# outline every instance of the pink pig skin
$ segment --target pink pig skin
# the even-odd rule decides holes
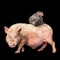
[[[22,51],[24,51],[24,47],[22,46],[27,45],[30,46],[33,49],[37,48],[38,46],[42,45],[40,49],[38,49],[38,51],[42,51],[47,46],[47,43],[50,44],[52,46],[52,51],[54,53],[56,52],[56,48],[55,48],[55,42],[52,40],[53,32],[52,28],[49,25],[46,24],[43,24],[43,25],[36,27],[30,24],[26,24],[25,23],[23,24],[23,23],[18,23],[11,26],[10,26],[10,28],[8,28],[8,32],[6,31],[7,29],[5,28],[5,31],[7,33],[7,36],[6,37],[9,35],[9,36],[11,36],[11,38],[8,37],[8,38],[6,38],[6,41],[10,47],[10,43],[12,43],[12,44],[14,43],[15,45],[18,44],[18,48],[17,50],[16,53],[20,53],[20,50],[22,49]],[[14,35],[17,34],[18,30],[21,29],[21,31],[18,32],[21,34],[20,37],[17,38],[17,39],[16,38],[14,38]],[[19,44],[17,43],[18,41],[17,39],[19,38],[20,40],[19,41],[21,41]],[[14,42],[12,43],[11,39],[12,39]],[[22,37],[22,40],[21,40]],[[23,35],[21,36],[21,35]],[[24,37],[26,37],[24,38]],[[9,42],[11,42],[9,43]],[[12,35],[12,36],[11,35]],[[19,35],[18,35],[19,36]],[[23,36],[23,37],[22,36]],[[26,43],[25,42],[26,42]]]

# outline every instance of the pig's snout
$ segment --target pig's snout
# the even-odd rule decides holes
[[[8,45],[11,47],[9,48],[13,48],[17,45],[13,43],[13,44]]]

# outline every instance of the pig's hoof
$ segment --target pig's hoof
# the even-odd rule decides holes
[[[24,48],[22,48],[22,52],[24,52]]]
[[[17,50],[15,53],[16,54],[20,53],[21,52]]]
[[[36,51],[43,51],[43,49],[39,49]]]
[[[55,50],[54,48],[53,53],[56,53],[56,49]]]

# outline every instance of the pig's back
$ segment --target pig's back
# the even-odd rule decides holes
[[[32,31],[36,30],[36,27],[31,24],[21,23],[16,23],[17,24],[13,24],[11,27],[10,25],[10,31],[12,29],[16,29],[17,31],[17,28],[22,28],[22,30],[25,30],[30,31],[28,30]]]

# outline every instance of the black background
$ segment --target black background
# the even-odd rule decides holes
[[[0,56],[1,54],[0,58],[1,57],[9,59],[6,57],[12,58],[10,59],[15,58],[22,60],[24,59],[25,60],[25,59],[28,60],[32,60],[36,59],[37,60],[50,59],[50,60],[54,59],[59,60],[59,55],[60,57],[59,53],[60,54],[59,48],[60,50],[60,41],[59,36],[60,32],[59,25],[60,25],[59,18],[59,14],[60,16],[59,11],[59,3],[56,1],[21,1],[18,3],[14,1],[14,2],[6,4],[4,4],[4,3],[0,5],[1,6],[0,9]],[[7,26],[8,27],[12,25],[12,24],[19,23],[28,23],[28,18],[33,14],[38,11],[43,11],[44,12],[44,16],[43,19],[44,17],[44,22],[50,25],[52,28],[54,32],[53,31],[54,35],[53,33],[53,38],[56,44],[57,51],[54,55],[52,52],[52,49],[50,45],[48,43],[48,46],[43,50],[45,51],[39,52],[38,52],[34,50],[33,50],[29,47],[25,46],[25,48],[26,48],[24,53],[21,52],[20,54],[14,54],[14,53],[17,48],[17,47],[13,49],[9,48],[9,47],[5,41],[5,38],[6,34],[4,32],[4,26]]]

